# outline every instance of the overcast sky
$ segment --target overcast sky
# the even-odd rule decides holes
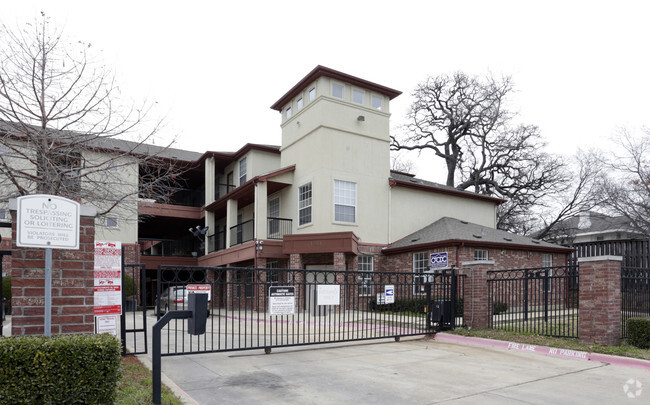
[[[182,1],[18,1],[3,3],[1,20],[9,26],[33,19],[42,9],[72,38],[89,42],[102,51],[105,63],[115,69],[122,91],[134,100],[154,100],[167,121],[166,136],[178,135],[176,147],[197,151],[235,151],[246,143],[280,144],[280,114],[269,107],[306,74],[319,64],[402,91],[402,95],[393,101],[391,124],[395,134],[404,118],[414,87],[428,76],[462,70],[471,74],[512,75],[517,92],[511,101],[523,122],[539,125],[552,153],[574,154],[578,147],[603,146],[620,126],[636,127],[650,123],[650,46],[650,1],[357,1]],[[412,156],[419,177],[440,181],[445,177],[426,164],[432,155]]]

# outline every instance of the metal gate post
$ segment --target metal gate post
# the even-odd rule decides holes
[[[155,323],[152,329],[153,336],[152,359],[152,379],[153,391],[152,395],[153,403],[157,405],[161,405],[161,334],[162,328],[168,324],[173,319],[186,319],[192,317],[192,311],[186,310],[181,311],[169,311]]]
[[[127,351],[126,344],[126,310],[125,281],[125,252],[123,244],[121,250],[121,278],[122,298],[121,302],[122,306],[122,313],[120,317],[120,332],[122,347],[122,356],[125,356]]]
[[[457,277],[454,264],[451,267],[451,295],[450,293],[451,301],[451,306],[450,310],[451,314],[450,326],[452,330],[455,329],[455,312],[457,293]]]
[[[548,323],[548,296],[550,284],[549,275],[549,269],[545,269],[544,272],[543,278],[544,292],[544,321]]]
[[[431,296],[431,292],[432,284],[427,278],[427,283],[425,284],[426,300],[426,311],[427,329],[428,331],[432,329],[432,315]]]

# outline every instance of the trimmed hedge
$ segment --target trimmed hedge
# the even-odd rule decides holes
[[[627,339],[629,344],[642,349],[650,348],[650,317],[636,317],[628,319],[626,324],[627,332]]]
[[[0,403],[59,404],[65,403],[94,404],[112,404],[115,400],[117,384],[120,378],[121,348],[119,340],[108,334],[100,335],[75,335],[50,337],[38,336],[17,336],[0,339]]]
[[[495,301],[494,303],[493,301],[493,315],[498,315],[507,311],[508,311],[509,307],[507,303],[499,301]]]
[[[374,298],[369,301],[368,310],[374,311],[403,312],[421,314],[425,314],[426,298],[398,299],[397,298],[393,304],[388,304],[378,305]],[[463,298],[456,298],[455,311],[455,316],[463,316],[463,308],[464,310]],[[447,298],[441,297],[432,298],[432,303],[436,300],[450,300]]]

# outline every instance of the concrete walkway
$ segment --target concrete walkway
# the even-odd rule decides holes
[[[268,356],[261,351],[239,352],[163,357],[162,368],[169,380],[165,380],[183,394],[185,403],[212,404],[488,404],[605,404],[650,403],[650,370],[611,365],[603,362],[548,356],[531,352],[412,338],[396,342],[389,340],[276,349]]]

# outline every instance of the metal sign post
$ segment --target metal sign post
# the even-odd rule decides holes
[[[16,243],[17,247],[40,248],[45,248],[44,313],[44,336],[51,336],[51,307],[52,299],[51,295],[52,277],[52,248],[79,250],[80,205],[78,202],[54,195],[38,195],[24,196],[17,198],[17,219],[16,223],[17,231]]]

